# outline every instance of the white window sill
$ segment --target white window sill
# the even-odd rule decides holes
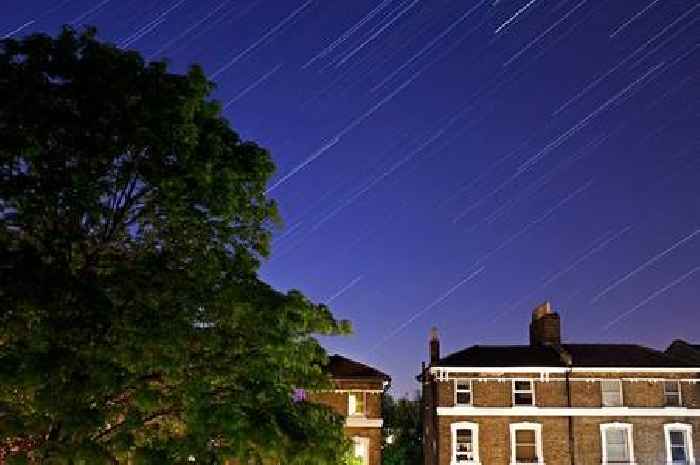
[[[637,462],[601,462],[601,465],[637,465]]]
[[[510,462],[510,465],[546,465],[545,462]]]
[[[451,460],[450,465],[481,465],[481,462],[471,461],[452,461]]]

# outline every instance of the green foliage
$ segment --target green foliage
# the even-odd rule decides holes
[[[21,40],[6,39],[0,42],[0,429],[3,441],[25,440],[32,445],[13,458],[20,464],[25,457],[42,464],[124,463],[127,457],[143,465],[188,463],[191,455],[200,463],[222,463],[226,457],[239,457],[245,462],[280,461],[287,464],[338,464],[345,450],[341,419],[326,408],[292,400],[292,387],[321,388],[328,382],[321,369],[327,355],[312,335],[346,334],[349,325],[335,320],[327,307],[311,303],[300,292],[279,293],[257,277],[260,260],[268,254],[270,230],[277,220],[275,204],[265,196],[265,186],[275,168],[266,150],[240,139],[220,115],[219,104],[208,99],[212,87],[198,66],[183,75],[169,73],[164,62],[145,63],[141,56],[98,41],[93,30],[79,34],[66,28],[57,38],[36,34]]]
[[[421,403],[420,399],[412,400],[401,398],[397,400],[385,394],[383,404],[384,427],[383,432],[383,465],[423,465]]]

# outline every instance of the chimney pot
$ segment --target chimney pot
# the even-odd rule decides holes
[[[532,319],[530,326],[530,344],[534,346],[539,345],[561,345],[561,324],[559,315],[553,311],[549,302],[545,302],[533,310]]]
[[[430,362],[431,364],[437,362],[440,358],[440,344],[438,332],[437,327],[432,327],[430,333],[429,348]]]

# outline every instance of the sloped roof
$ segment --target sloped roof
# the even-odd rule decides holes
[[[639,345],[625,344],[562,344],[562,348],[571,356],[573,367],[583,367],[661,368],[688,367],[698,366],[698,363],[677,358],[660,351]],[[554,347],[548,346],[513,345],[509,346],[484,346],[476,345],[448,355],[432,365],[443,367],[555,367],[563,367],[567,366]]]
[[[700,344],[692,344],[682,340],[675,340],[666,351],[667,354],[678,359],[689,361],[696,364],[700,364]]]
[[[326,368],[328,372],[333,378],[342,379],[376,379],[389,381],[391,378],[386,374],[372,367],[336,354],[329,357],[329,363]]]

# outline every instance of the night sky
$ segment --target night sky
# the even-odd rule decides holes
[[[531,308],[548,299],[562,316],[564,339],[579,342],[636,342],[663,349],[675,338],[700,341],[700,2],[684,0],[308,0],[1,0],[0,34],[18,37],[37,30],[56,34],[62,24],[98,26],[100,37],[153,59],[167,58],[176,72],[198,62],[217,84],[216,94],[235,130],[270,150],[279,169],[268,190],[278,202],[286,227],[275,235],[272,258],[262,267],[262,278],[281,289],[298,288],[314,300],[329,302],[336,316],[354,322],[354,336],[323,340],[328,349],[377,366],[393,376],[396,395],[416,390],[414,378],[426,356],[429,327],[439,327],[444,354],[472,344],[525,344]]]

